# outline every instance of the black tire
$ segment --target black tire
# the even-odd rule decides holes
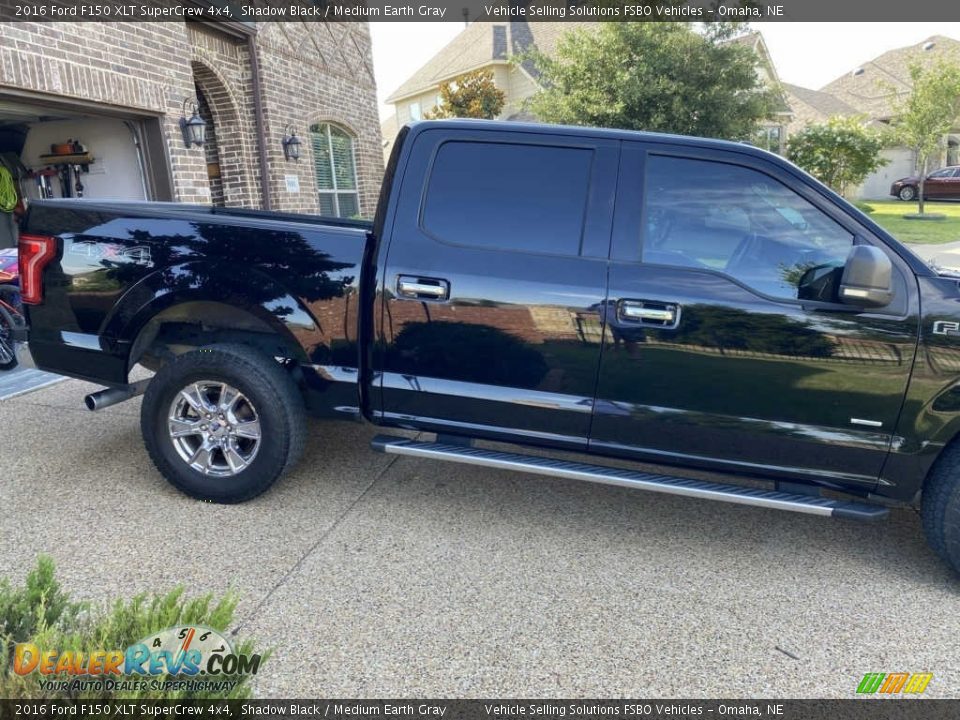
[[[899,199],[907,202],[915,200],[917,197],[917,192],[916,188],[912,186],[906,185],[901,188],[898,194]]]
[[[155,466],[170,483],[185,494],[201,500],[219,503],[237,503],[252,499],[269,489],[277,479],[296,463],[303,451],[306,434],[306,418],[302,395],[290,375],[274,359],[243,345],[224,344],[210,346],[183,354],[162,367],[149,384],[142,403],[141,428],[146,447]],[[203,443],[203,433],[191,434],[187,441],[174,440],[170,431],[171,418],[177,403],[189,410],[181,398],[181,390],[191,390],[196,382],[203,388],[225,383],[242,394],[248,413],[252,412],[260,437],[247,465],[230,476],[213,476],[192,467],[182,454],[183,442]],[[226,452],[215,447],[205,455],[209,469],[218,451],[224,465],[227,461]],[[189,419],[191,423],[202,422],[203,418]]]
[[[931,469],[925,484],[922,500],[922,521],[925,534],[931,548],[957,572],[960,573],[960,443],[954,443],[946,448]]]

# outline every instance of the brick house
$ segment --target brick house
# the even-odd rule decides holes
[[[960,63],[960,41],[946,36],[932,36],[919,43],[891,50],[845,73],[817,91],[793,85],[785,85],[789,103],[796,113],[790,129],[794,132],[809,124],[825,122],[835,116],[857,117],[879,129],[891,123],[896,105],[912,92],[910,69],[914,63],[928,67],[940,62]],[[917,172],[917,158],[911,149],[901,146],[890,146],[881,153],[889,163],[872,174],[850,195],[861,198],[886,198],[892,181]],[[943,138],[942,151],[928,172],[939,166],[960,164],[960,125]]]
[[[383,167],[369,31],[366,23],[203,23],[167,22],[37,23],[0,23],[0,158],[18,174],[22,193],[29,199],[52,191],[53,196],[76,195],[78,183],[89,198],[151,199],[311,213],[373,216]],[[180,119],[193,117],[194,107],[206,124],[206,143],[201,147],[185,145]],[[91,165],[66,165],[52,153],[51,145],[77,141]],[[283,139],[292,132],[302,141],[299,161],[285,159]]]
[[[505,103],[498,119],[529,121],[537,120],[526,107],[526,101],[539,90],[539,75],[531,62],[515,63],[515,58],[535,49],[549,56],[553,54],[566,33],[578,30],[590,32],[598,29],[598,22],[540,22],[512,21],[500,23],[476,22],[470,24],[446,46],[401,84],[385,101],[395,109],[380,125],[384,140],[384,155],[388,158],[395,138],[403,124],[421,119],[438,105],[441,85],[469,72],[487,69],[493,73],[495,85],[505,94]],[[783,152],[787,127],[792,119],[792,111],[780,92],[781,100],[772,117],[758,132],[757,144],[775,152]],[[730,40],[748,47],[760,57],[757,67],[762,83],[779,91],[781,84],[762,35],[758,32],[750,32]]]
[[[382,124],[384,158],[388,158],[399,129],[408,122],[420,120],[438,105],[440,86],[466,73],[478,70],[488,70],[493,73],[495,85],[505,93],[505,105],[498,119],[513,120],[533,120],[524,107],[525,100],[538,90],[536,75],[531,65],[515,65],[512,58],[534,49],[550,55],[567,31],[596,28],[597,22],[537,22],[513,21],[504,23],[473,22],[411,76],[385,100],[395,110]]]

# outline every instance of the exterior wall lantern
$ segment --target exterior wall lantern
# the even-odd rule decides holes
[[[202,147],[205,141],[206,123],[200,116],[197,101],[188,97],[184,99],[182,107],[182,114],[179,123],[183,136],[184,142],[187,148],[193,146]],[[192,115],[189,120],[186,117],[186,109],[189,102],[192,107]]]
[[[286,161],[298,161],[300,156],[300,150],[302,143],[292,126],[289,123],[284,129],[284,137],[282,141],[284,156]]]

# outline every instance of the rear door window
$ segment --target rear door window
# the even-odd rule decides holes
[[[451,141],[440,146],[433,163],[422,208],[421,224],[424,231],[441,242],[480,248],[562,255],[578,255],[581,248],[594,152],[588,148],[485,142]]]

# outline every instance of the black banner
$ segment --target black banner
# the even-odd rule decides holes
[[[261,22],[357,22],[366,21],[389,22],[416,21],[461,22],[465,20],[494,22],[515,21],[573,21],[649,22],[689,21],[700,22],[723,21],[770,22],[807,21],[903,22],[960,20],[960,4],[941,0],[913,0],[909,3],[886,0],[838,3],[833,0],[781,0],[767,3],[754,0],[415,0],[411,2],[399,0],[0,0],[0,22],[32,21],[169,21],[188,20],[246,24]]]
[[[235,720],[258,718],[292,718],[340,720],[362,720],[388,718],[400,720],[525,720],[529,718],[597,720],[640,718],[650,720],[686,718],[759,718],[765,720],[888,720],[945,720],[960,717],[960,700],[870,699],[841,700],[293,700],[203,701],[195,700],[141,701],[134,700],[74,701],[42,700],[32,701],[0,700],[0,718],[228,718]]]

